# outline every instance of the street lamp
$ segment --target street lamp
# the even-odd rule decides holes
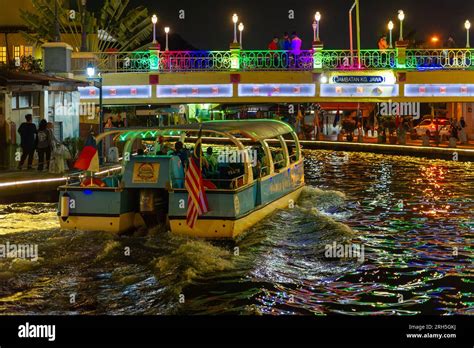
[[[392,39],[392,32],[394,27],[394,23],[390,20],[388,24],[389,34],[389,47],[390,49],[393,48]]]
[[[82,28],[81,39],[81,52],[86,52],[87,50],[87,40],[86,21],[86,12],[87,0],[81,0],[81,24]]]
[[[238,29],[240,33],[240,45],[242,49],[242,39],[244,27],[243,23],[240,23],[238,27]]]
[[[153,43],[155,44],[157,42],[156,39],[156,25],[158,21],[158,17],[154,14],[152,17],[153,29]]]
[[[471,24],[469,20],[466,20],[465,24],[464,25],[466,30],[467,36],[466,48],[470,48],[470,37],[469,39]]]
[[[315,41],[320,41],[319,36],[319,23],[321,19],[321,15],[319,11],[318,12],[317,11],[315,15],[316,29],[316,36]]]
[[[403,22],[405,18],[405,15],[403,10],[399,10],[398,13],[398,18],[400,22],[400,34],[399,41],[403,41]]]
[[[232,20],[234,24],[234,43],[238,43],[237,40],[237,29],[238,15],[236,14],[234,14],[232,18]]]
[[[99,134],[103,133],[103,80],[99,73],[96,78],[96,70],[93,64],[89,63],[87,67],[87,71],[88,81],[90,81],[90,85],[95,87],[99,89]],[[102,161],[102,141],[99,144],[99,153],[100,161]]]
[[[170,28],[169,27],[165,27],[164,29],[166,36],[166,45],[165,50],[168,51],[168,35],[170,31]]]

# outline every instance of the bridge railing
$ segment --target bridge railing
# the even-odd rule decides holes
[[[161,51],[158,56],[159,57],[158,70],[164,72],[195,71],[227,71],[231,70],[231,51]]]
[[[396,50],[361,50],[360,66],[357,51],[343,50],[322,50],[322,63],[323,69],[330,70],[337,70],[368,69],[393,69],[397,67],[397,55]]]
[[[313,70],[313,50],[303,50],[298,52],[290,51],[273,51],[241,50],[239,54],[240,70],[247,71],[261,71],[284,70]]]
[[[421,70],[426,69],[465,69],[474,68],[474,50],[470,49],[407,49],[406,54],[406,69],[417,69]]]
[[[356,51],[344,50],[321,50],[317,52],[310,50],[303,50],[299,52],[287,51],[262,51],[252,50],[222,51],[151,51],[94,53],[96,59],[73,59],[72,65],[74,73],[84,74],[89,64],[93,63],[103,73],[140,72],[158,71],[164,72],[209,71],[280,71],[293,70],[310,71],[315,68],[315,59],[319,64],[318,68],[325,70],[394,69],[420,70],[427,69],[444,69],[448,70],[463,69],[474,69],[474,49],[408,49],[404,51],[405,66],[400,64],[400,52],[395,48],[385,50],[361,50],[360,63]]]

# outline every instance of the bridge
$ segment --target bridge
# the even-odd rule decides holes
[[[411,49],[402,45],[388,50],[327,50],[320,46],[315,45],[312,50],[293,51],[243,50],[234,47],[227,51],[162,51],[155,49],[134,52],[74,54],[72,67],[76,76],[84,75],[88,65],[93,64],[102,74],[104,84],[104,99],[108,105],[121,104],[174,104],[183,102],[190,103],[249,103],[272,102],[344,102],[348,101],[377,102],[389,100],[403,102],[474,102],[474,49]],[[98,91],[93,87],[87,87],[81,90],[81,100],[98,99]]]

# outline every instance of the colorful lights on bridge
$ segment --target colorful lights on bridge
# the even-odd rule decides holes
[[[403,87],[406,89],[404,93],[406,97],[470,97],[474,96],[474,84],[407,84]]]
[[[200,85],[196,84],[194,85],[161,85],[157,86],[157,92],[156,97],[159,98],[218,98],[233,97],[233,84],[212,84]]]
[[[397,84],[387,85],[377,85],[375,86],[371,84],[349,84],[345,85],[335,84],[321,84],[320,96],[323,97],[381,97],[387,98],[388,97],[399,97],[399,87]]]
[[[316,95],[316,91],[315,84],[239,84],[238,89],[238,96],[241,97],[313,97]]]
[[[152,94],[150,85],[138,85],[134,86],[103,86],[103,95],[104,99],[108,99],[129,98],[133,99],[142,98],[151,98]],[[80,87],[79,90],[81,99],[95,99],[99,98],[99,89],[95,87]]]
[[[474,84],[408,84],[400,85],[396,83],[396,78],[389,74],[384,76],[378,75],[344,75],[334,73],[330,74],[322,74],[318,81],[321,88],[317,94],[317,83],[305,84],[259,84],[255,83],[237,84],[237,94],[234,94],[233,84],[197,84],[175,85],[157,85],[155,97],[159,99],[192,98],[223,98],[246,97],[318,97],[340,98],[355,97],[375,98],[414,97],[474,97]],[[142,85],[140,86],[104,86],[104,99],[153,99],[152,85]],[[99,90],[95,87],[84,87],[79,89],[81,99],[99,99]],[[402,89],[404,93],[400,94]]]

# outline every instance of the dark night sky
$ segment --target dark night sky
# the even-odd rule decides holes
[[[226,50],[233,38],[233,25],[230,17],[235,11],[245,26],[243,41],[245,49],[265,49],[275,33],[280,37],[282,32],[296,30],[303,40],[303,46],[309,50],[312,38],[312,21],[316,11],[322,12],[321,36],[326,48],[349,48],[348,11],[354,0],[299,0],[295,1],[267,0],[153,0],[131,0],[131,6],[145,5],[151,13],[156,13],[159,18],[159,32],[165,26],[170,26],[171,30],[178,33],[191,44],[201,49],[218,50]],[[361,0],[361,27],[363,48],[375,48],[378,37],[386,32],[386,25],[391,18],[395,23],[394,38],[398,38],[398,28],[397,11],[402,8],[406,15],[404,26],[404,34],[416,29],[416,40],[424,40],[433,34],[438,34],[444,42],[448,35],[452,35],[459,46],[465,45],[466,36],[464,28],[465,19],[470,19],[474,26],[474,0]],[[181,8],[185,10],[186,20],[178,20],[178,12]],[[295,20],[289,20],[287,12],[291,9],[295,11]],[[94,0],[96,4],[101,1]],[[472,35],[474,42],[474,31]]]

